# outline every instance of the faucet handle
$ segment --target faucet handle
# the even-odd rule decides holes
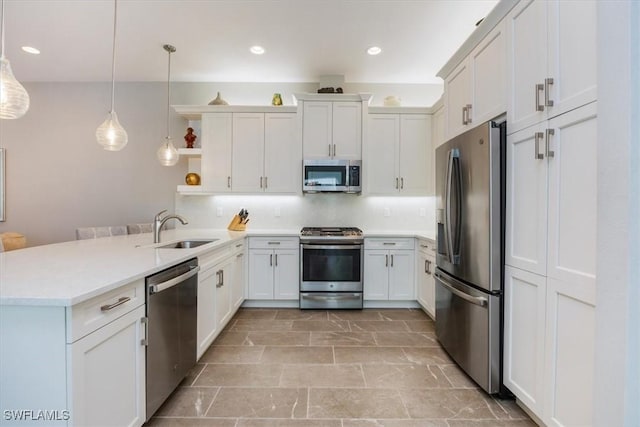
[[[156,214],[154,219],[156,220],[154,221],[160,221],[162,218],[162,214],[166,213],[168,211],[165,209]]]

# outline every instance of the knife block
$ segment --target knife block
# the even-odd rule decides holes
[[[246,224],[241,223],[241,219],[239,215],[234,215],[233,219],[232,220],[229,224],[227,228],[232,231],[245,231],[246,229]]]

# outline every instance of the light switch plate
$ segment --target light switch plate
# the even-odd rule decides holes
[[[383,211],[383,215],[386,217],[387,217],[391,216],[390,209],[391,208],[385,207]]]
[[[223,214],[223,208],[221,207],[217,207],[216,209],[216,213],[217,217],[221,217]]]

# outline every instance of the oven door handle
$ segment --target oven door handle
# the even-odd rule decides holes
[[[336,250],[345,249],[361,249],[363,245],[359,244],[349,245],[321,245],[307,244],[303,244],[301,245],[302,249],[334,249],[332,250],[338,249]]]
[[[164,282],[158,284],[150,285],[149,288],[149,293],[153,294],[161,292],[176,285],[197,274],[200,269],[200,266],[192,266],[189,271],[181,275]]]

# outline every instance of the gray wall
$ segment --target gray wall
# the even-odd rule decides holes
[[[7,161],[6,222],[0,222],[0,232],[14,231],[26,234],[29,246],[74,240],[76,228],[86,226],[119,225],[134,222],[149,222],[155,213],[163,209],[174,210],[176,185],[182,183],[187,167],[184,158],[176,167],[166,168],[159,165],[154,155],[166,134],[166,83],[116,83],[116,111],[129,136],[129,144],[121,152],[106,152],[95,141],[95,130],[105,118],[110,106],[110,83],[69,83],[23,83],[31,98],[31,108],[21,120],[0,120],[0,147],[6,148]],[[206,104],[215,97],[218,90],[230,104],[268,105],[274,92],[282,93],[285,104],[292,105],[292,93],[316,91],[318,83],[173,83],[171,104]],[[406,106],[431,106],[442,93],[442,85],[346,84],[344,86],[345,91],[374,93],[372,105],[381,105],[384,96],[398,95]],[[171,134],[177,147],[182,146],[187,122],[171,111]]]

